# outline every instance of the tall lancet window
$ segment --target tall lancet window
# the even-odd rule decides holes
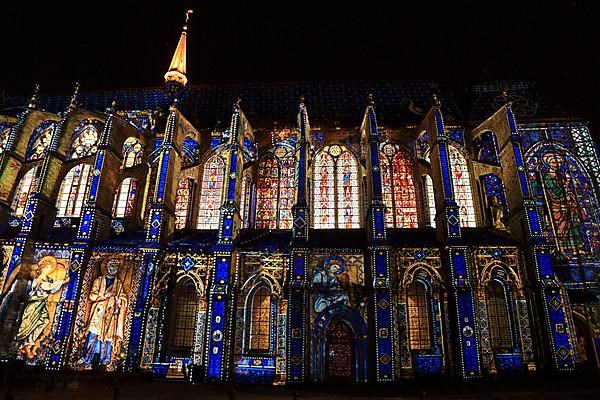
[[[194,182],[192,178],[187,177],[179,181],[175,201],[175,229],[181,230],[186,228],[190,217],[190,213],[192,205]]]
[[[23,216],[28,197],[30,192],[36,190],[37,184],[37,174],[38,166],[35,166],[26,172],[21,179],[16,189],[13,197],[12,204],[13,215],[19,217]]]
[[[134,214],[137,185],[137,180],[130,178],[125,178],[116,192],[113,204],[113,218],[131,218]]]
[[[197,225],[197,229],[218,229],[220,213],[220,208],[223,201],[223,195],[224,175],[225,167],[223,159],[216,153],[205,162],[202,180],[199,207]]]
[[[485,290],[488,318],[488,322],[490,338],[492,348],[508,348],[512,347],[512,334],[510,325],[509,308],[504,284],[492,278],[486,285]]]
[[[251,203],[252,183],[252,179],[249,173],[246,173],[242,181],[241,195],[240,208],[241,206],[240,215],[242,223],[242,228],[246,229],[249,228],[250,222],[250,207]]]
[[[473,198],[469,172],[467,161],[460,151],[453,146],[448,146],[450,159],[452,180],[455,200],[459,208],[461,226],[466,227],[476,227],[476,218],[474,208]]]
[[[344,145],[330,145],[322,149],[315,158],[313,181],[314,185],[313,196],[314,218],[314,227],[318,229],[347,228],[360,228],[360,220],[359,173],[358,162],[355,157]]]
[[[25,155],[25,161],[32,161],[42,159],[45,155],[52,139],[52,134],[56,124],[56,121],[44,121],[37,126],[31,135]]]
[[[259,164],[257,187],[256,229],[291,229],[292,225],[292,214],[291,210],[294,203],[295,195],[295,158],[293,150],[285,146],[278,146],[271,152],[262,157]]]
[[[407,289],[407,305],[409,332],[409,342],[411,350],[426,350],[431,348],[430,317],[430,311],[428,291],[426,286],[418,280],[411,283]]]
[[[263,285],[259,285],[254,291],[250,293],[250,312],[248,346],[248,350],[256,352],[265,352],[270,349],[271,327],[271,295],[269,289]]]
[[[70,158],[72,160],[82,158],[96,153],[98,140],[99,139],[98,128],[94,125],[99,125],[101,121],[93,120],[88,120],[86,119],[81,122],[75,130],[72,136]]]
[[[425,215],[427,219],[427,225],[434,227],[437,225],[435,220],[436,216],[436,212],[435,195],[433,181],[430,175],[424,175],[423,177],[424,195],[425,199],[424,203],[425,205],[426,211]]]
[[[416,194],[413,177],[413,169],[411,160],[408,154],[397,145],[389,143],[383,146],[380,156],[380,163],[382,183],[382,189],[386,210],[385,216],[386,226],[390,228],[414,228],[418,227]]]
[[[88,164],[79,164],[75,166],[68,172],[63,181],[60,188],[56,206],[58,210],[57,217],[79,217],[81,213],[82,207],[87,191],[90,179],[91,166]]]

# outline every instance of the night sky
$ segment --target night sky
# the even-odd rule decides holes
[[[246,1],[243,6],[226,1],[203,1],[123,2],[79,2],[75,5],[35,4],[22,0],[1,5],[0,31],[2,47],[0,93],[29,95],[35,82],[41,82],[43,92],[69,92],[74,80],[81,80],[83,90],[159,86],[177,42],[186,7],[194,8],[188,39],[188,77],[191,84],[227,82],[349,79],[436,79],[452,89],[459,103],[466,102],[466,88],[483,79],[531,79],[537,81],[541,92],[552,101],[576,110],[578,115],[600,124],[600,103],[598,96],[600,85],[600,4],[596,1],[531,1],[473,2],[467,7],[462,2],[448,1],[441,5],[422,0],[414,2],[366,0],[358,6],[324,0],[317,2],[280,1],[274,4],[257,5],[258,1]]]

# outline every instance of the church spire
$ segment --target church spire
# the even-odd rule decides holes
[[[171,91],[171,90],[175,91],[182,88],[187,84],[186,69],[186,44],[188,24],[190,16],[194,11],[190,9],[186,11],[185,23],[177,46],[175,51],[168,71],[164,76],[167,90]]]

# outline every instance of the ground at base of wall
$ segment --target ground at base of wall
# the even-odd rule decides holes
[[[41,399],[48,400],[81,399],[90,400],[114,398],[116,386],[119,393],[119,399],[172,400],[199,398],[210,400],[252,400],[257,399],[275,400],[279,399],[316,400],[322,399],[333,400],[370,398],[383,400],[396,399],[424,400],[429,399],[491,399],[495,400],[522,399],[600,399],[600,386],[597,382],[598,376],[567,378],[543,378],[503,380],[465,384],[458,384],[453,382],[415,381],[390,385],[334,386],[308,386],[301,388],[262,386],[235,386],[179,383],[173,382],[154,382],[143,376],[121,376],[118,380],[102,378],[95,384],[84,383],[76,384],[76,380],[70,379],[68,384],[57,375],[51,381],[53,385],[36,386],[17,384],[11,392],[14,400],[28,400]],[[4,399],[8,389],[5,380],[0,388],[0,396]],[[48,382],[48,374],[40,374],[40,378]]]

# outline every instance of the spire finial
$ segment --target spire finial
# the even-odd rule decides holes
[[[29,103],[28,106],[29,109],[35,109],[36,107],[38,97],[40,88],[40,84],[38,83],[36,83],[34,89],[34,91],[31,98]]]
[[[433,97],[433,102],[436,107],[440,107],[441,105],[441,103],[439,99],[437,94],[435,92],[432,97]]]
[[[194,11],[191,9],[187,9],[185,15],[185,20],[177,47],[174,53],[171,63],[167,72],[164,76],[166,86],[169,91],[176,91],[182,88],[187,84],[186,69],[186,44],[188,24],[190,16]]]
[[[502,91],[502,96],[504,104],[506,105],[510,105],[512,103],[509,100],[509,96],[507,91],[505,90]]]
[[[299,99],[300,105],[304,105],[305,101],[305,99],[304,95],[300,95]]]
[[[80,82],[76,81],[74,84],[74,91],[71,97],[69,106],[69,110],[76,108],[77,104],[77,99],[79,92],[80,86]]]
[[[374,95],[371,93],[369,93],[367,97],[368,104],[369,106],[373,107],[375,106]]]

